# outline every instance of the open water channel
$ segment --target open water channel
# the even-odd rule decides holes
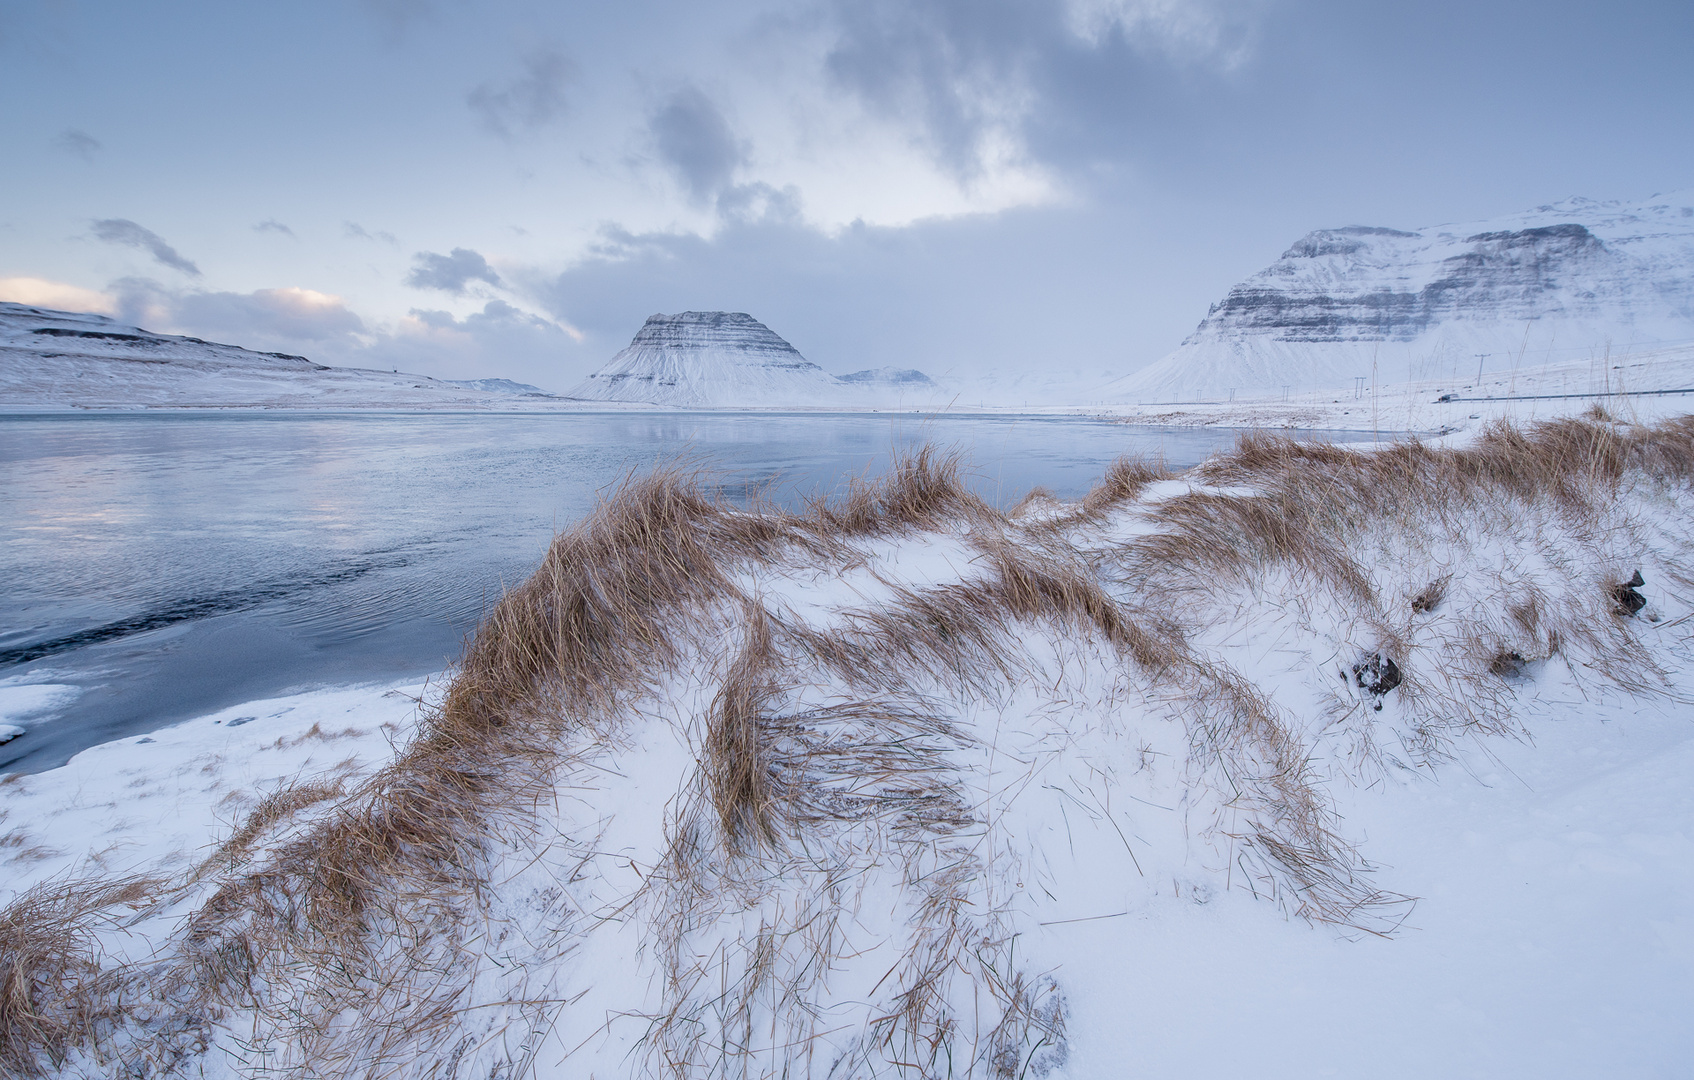
[[[0,416],[0,724],[24,732],[0,746],[0,772],[54,768],[85,747],[258,698],[319,686],[399,680],[450,666],[487,604],[534,569],[554,532],[583,517],[626,473],[683,456],[709,467],[730,494],[761,484],[781,504],[840,489],[850,477],[878,474],[894,451],[928,443],[963,451],[976,492],[1006,506],[1038,484],[1068,498],[1085,492],[1113,459],[1124,454],[1162,454],[1172,466],[1189,466],[1233,442],[1238,431],[1142,428],[1072,417],[681,413],[469,414],[297,414],[225,412]]]

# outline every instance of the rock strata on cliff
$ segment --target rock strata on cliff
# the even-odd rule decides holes
[[[1694,339],[1694,191],[1633,204],[1574,199],[1502,219],[1416,230],[1355,226],[1314,231],[1293,244],[1275,263],[1232,288],[1174,353],[1106,387],[1107,400],[1152,402],[1263,394],[1320,387],[1351,387],[1359,377],[1371,383],[1443,378],[1577,360],[1586,355],[1662,346]]]

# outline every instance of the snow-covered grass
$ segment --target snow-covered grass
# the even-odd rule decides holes
[[[1598,415],[1521,430],[1498,425],[1461,449],[1409,444],[1363,453],[1260,436],[1180,477],[1148,462],[1122,462],[1074,505],[1037,494],[1005,514],[969,495],[952,461],[926,453],[900,461],[886,479],[800,513],[713,503],[696,476],[663,471],[634,482],[553,545],[538,572],[493,607],[453,678],[391,760],[381,724],[404,731],[412,697],[310,698],[314,727],[278,714],[251,740],[223,714],[1,788],[7,823],[57,822],[59,854],[21,863],[0,928],[0,1059],[19,1072],[336,1076],[926,1076],[1319,1075],[1549,1074],[1622,1062],[1642,1076],[1687,1060],[1688,1036],[1662,1025],[1690,1000],[1688,966],[1652,960],[1694,942],[1688,863],[1694,746],[1687,682],[1694,417],[1643,428]],[[132,858],[119,847],[166,797],[187,807]],[[1579,994],[1551,991],[1560,976],[1604,991],[1585,1035]],[[328,713],[345,706],[361,752],[341,761]],[[117,795],[126,768],[158,802]],[[73,795],[100,783],[112,805]],[[219,820],[229,791],[249,801]]]

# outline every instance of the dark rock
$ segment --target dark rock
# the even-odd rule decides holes
[[[1378,654],[1374,654],[1353,666],[1352,671],[1358,686],[1373,695],[1380,697],[1398,687],[1402,681],[1402,674],[1393,660]]]
[[[1629,581],[1613,586],[1612,595],[1615,605],[1615,612],[1622,617],[1633,617],[1646,605],[1646,599],[1637,590],[1646,583],[1637,568]]]

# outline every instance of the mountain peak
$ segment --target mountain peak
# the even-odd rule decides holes
[[[840,384],[759,320],[743,312],[687,311],[650,316],[626,348],[572,391],[572,396],[595,400],[648,402],[679,406],[764,405],[799,403],[831,398]]]

